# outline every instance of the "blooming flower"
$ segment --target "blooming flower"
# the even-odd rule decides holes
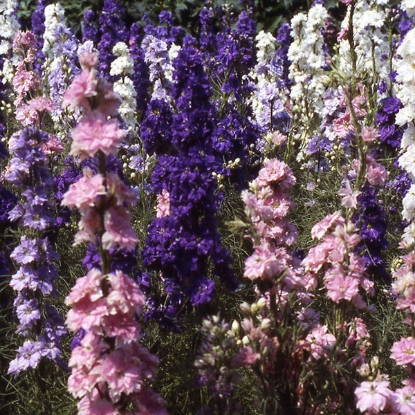
[[[357,399],[356,407],[362,412],[369,411],[373,413],[378,413],[386,408],[386,407],[390,402],[393,396],[393,392],[389,388],[389,380],[376,380],[371,381],[366,381],[362,382],[360,386],[355,389],[355,395]]]

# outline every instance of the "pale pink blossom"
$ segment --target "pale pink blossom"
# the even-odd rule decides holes
[[[130,314],[133,318],[134,312],[140,315],[145,303],[144,295],[134,280],[117,270],[116,272],[108,275],[111,286],[111,291],[107,298],[107,302],[110,314],[116,314],[119,312],[126,314]]]
[[[86,115],[72,131],[72,137],[73,141],[70,154],[75,156],[79,156],[81,160],[92,157],[100,151],[106,155],[115,154],[125,135],[125,131],[120,129],[118,120],[115,119],[107,120],[101,112],[94,110]]]
[[[42,143],[41,146],[42,150],[45,154],[46,155],[50,155],[54,153],[62,153],[65,149],[61,142],[55,137],[50,135],[49,134],[49,139],[46,143]]]
[[[85,211],[85,208],[94,206],[99,196],[106,195],[106,189],[104,183],[104,177],[100,174],[93,175],[92,171],[89,169],[85,169],[83,177],[76,182],[70,185],[69,189],[63,196],[61,203],[64,206],[68,206],[71,208],[77,208],[81,211]]]
[[[337,211],[332,214],[328,215],[322,220],[313,226],[311,231],[311,235],[313,239],[322,239],[325,234],[336,226],[339,225],[344,225],[345,221],[340,211]]]
[[[265,162],[263,167],[260,171],[258,175],[257,181],[259,186],[268,186],[272,184],[273,186],[278,185],[281,190],[287,190],[293,186],[297,182],[290,168],[283,162],[277,159],[273,159]]]
[[[86,276],[77,279],[75,285],[65,300],[65,304],[68,306],[73,305],[87,298],[91,301],[95,301],[103,296],[102,286],[101,288],[103,277],[101,272],[97,269],[91,269]]]
[[[249,367],[256,361],[260,358],[260,354],[256,352],[254,352],[251,346],[244,346],[235,357],[234,360],[234,364],[238,367],[244,367],[248,368]]]
[[[402,388],[396,389],[393,397],[393,406],[396,411],[401,415],[411,415],[415,414],[415,388],[410,386],[405,386]]]
[[[90,371],[90,375],[97,375],[97,382],[107,382],[109,395],[113,402],[117,402],[123,393],[127,395],[140,390],[142,383],[142,374],[139,365],[135,364],[132,364],[130,355],[131,351],[128,347],[127,350],[121,349],[115,350],[100,359],[99,363]]]
[[[384,185],[388,177],[388,173],[384,166],[376,162],[372,156],[367,156],[367,167],[366,178],[370,184],[375,186],[380,185]]]
[[[415,366],[415,339],[411,337],[407,337],[409,338],[404,338],[394,343],[391,349],[391,353],[390,357],[395,360],[398,365],[403,365],[410,364]]]
[[[65,92],[63,97],[62,104],[62,108],[68,107],[72,108],[81,107],[88,111],[92,110],[91,102],[91,98],[97,95],[96,89],[97,87],[97,81],[96,76],[94,71],[90,71],[84,70],[80,74],[76,76],[72,83]]]
[[[91,374],[89,370],[85,367],[80,367],[73,367],[67,383],[68,391],[76,398],[82,398],[87,394],[91,393],[95,386],[99,375]]]
[[[135,249],[137,242],[137,237],[134,230],[131,225],[131,215],[124,207],[117,207],[115,208],[111,207],[104,213],[104,223],[105,231],[102,237],[103,248],[108,250],[116,246],[130,250]]]
[[[328,332],[327,326],[317,326],[307,335],[306,339],[310,344],[311,354],[313,358],[317,360],[323,357],[327,357],[327,351],[331,349],[334,345],[336,341],[335,336]]]
[[[363,126],[361,132],[361,136],[364,141],[368,143],[370,143],[374,141],[378,138],[379,138],[379,133],[377,129],[375,127],[371,126]]]
[[[170,197],[169,192],[165,189],[163,189],[161,194],[157,195],[157,199],[156,216],[157,218],[161,218],[169,215],[170,213]]]
[[[38,117],[38,112],[31,107],[31,106],[27,104],[24,104],[17,108],[16,115],[16,120],[20,122],[23,126],[35,125],[38,121],[39,115]]]
[[[346,179],[345,186],[337,192],[338,195],[343,196],[342,200],[341,201],[342,206],[344,206],[350,208],[357,208],[357,198],[361,193],[360,191],[354,190],[351,187],[350,182]]]
[[[96,233],[101,227],[101,218],[99,214],[96,209],[92,208],[87,209],[85,205],[85,208],[82,212],[81,220],[78,223],[78,229],[79,229],[75,235],[74,245],[78,244],[82,242],[95,242],[96,238]]]
[[[96,67],[98,64],[98,53],[95,51],[90,52],[88,51],[84,51],[79,57],[79,61],[81,68],[85,71],[89,71]]]
[[[113,403],[101,395],[95,387],[92,392],[82,398],[77,405],[78,409],[78,415],[120,415],[119,411],[115,407]]]
[[[385,380],[374,380],[372,381],[368,381],[362,382],[360,386],[355,389],[355,395],[357,399],[356,407],[362,412],[369,411],[369,413],[379,413],[385,409],[390,402],[393,397],[393,392],[389,388],[389,381]]]
[[[357,295],[359,286],[359,280],[338,273],[326,283],[327,295],[330,299],[336,303],[338,303],[342,300],[350,301]]]
[[[131,205],[135,203],[137,199],[135,192],[120,178],[118,174],[111,172],[107,173],[106,182],[107,191],[109,199],[115,198],[115,203],[111,204],[117,206]]]
[[[87,370],[89,370],[96,365],[102,353],[108,349],[108,345],[101,336],[94,333],[90,331],[85,334],[81,341],[79,346],[75,347],[72,351],[72,353],[68,363],[69,367],[82,367]]]
[[[18,71],[13,79],[13,86],[18,95],[22,97],[30,91],[34,89],[39,85],[39,81],[36,77],[34,73],[22,69],[22,70]],[[19,107],[22,103],[21,99],[18,104],[14,106]]]

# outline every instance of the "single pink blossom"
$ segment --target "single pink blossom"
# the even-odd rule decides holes
[[[16,120],[20,122],[23,126],[36,125],[38,121],[39,117],[38,112],[29,105],[28,104],[24,104],[17,108],[16,113]]]
[[[351,187],[350,182],[346,179],[345,186],[345,187],[341,189],[337,192],[338,195],[343,196],[343,197],[341,201],[342,206],[344,206],[350,208],[357,208],[357,198],[361,193],[360,191],[354,190]]]
[[[327,295],[330,299],[336,303],[338,303],[342,300],[350,301],[357,295],[359,286],[359,281],[354,278],[340,274],[335,274],[333,278],[326,282]]]
[[[43,151],[46,155],[50,155],[54,153],[62,153],[65,149],[61,142],[55,137],[50,135],[49,139],[46,143],[42,143],[41,147]]]
[[[79,56],[79,61],[81,68],[85,71],[89,71],[96,67],[98,64],[98,53],[94,51],[90,52],[86,51]]]
[[[322,239],[325,234],[331,229],[338,225],[343,225],[345,221],[342,216],[340,210],[327,216],[322,220],[313,226],[311,231],[311,235],[313,239]]]
[[[125,131],[120,129],[118,120],[115,119],[107,120],[101,112],[94,110],[86,115],[72,131],[72,135],[73,141],[70,154],[75,156],[79,156],[81,160],[95,156],[100,150],[106,155],[115,154],[125,135]]]
[[[63,196],[61,203],[64,206],[68,206],[71,208],[78,208],[81,212],[90,207],[94,206],[99,196],[106,195],[106,189],[104,183],[104,177],[100,174],[93,175],[92,171],[89,169],[85,169],[83,177],[76,182],[70,185],[69,189]]]
[[[371,381],[367,381],[363,382],[355,390],[355,395],[357,399],[356,407],[362,412],[368,411],[371,413],[378,413],[384,410],[387,406],[391,400],[393,396],[393,392],[389,388],[389,381],[385,380],[375,380]]]
[[[82,398],[77,405],[78,409],[78,415],[119,415],[119,412],[111,401],[104,397],[102,395],[98,390],[99,389],[94,388],[91,393],[89,393]]]
[[[136,193],[120,178],[118,174],[112,172],[108,172],[106,179],[106,184],[108,196],[110,199],[114,198],[116,202],[111,204],[114,206],[120,206],[131,205],[135,203],[137,199]]]
[[[311,353],[312,357],[317,360],[323,357],[327,357],[327,351],[331,349],[334,345],[336,341],[335,336],[328,332],[327,326],[317,326],[307,335],[306,340],[310,343]]]
[[[403,415],[411,415],[415,414],[415,388],[410,386],[405,386],[402,388],[396,389],[393,397],[393,407],[397,412],[398,414]]]
[[[364,126],[363,128],[362,126],[361,135],[362,137],[365,142],[370,143],[374,141],[379,137],[379,133],[377,129],[375,127],[371,126]]]
[[[247,346],[241,349],[234,359],[234,364],[238,367],[244,367],[248,368],[256,361],[260,358],[260,354],[256,352],[254,352],[252,348],[253,347]]]
[[[110,249],[116,246],[130,250],[135,249],[137,242],[137,237],[131,225],[131,215],[125,208],[121,207],[113,208],[111,207],[105,212],[104,221],[105,232],[102,236],[102,242],[104,249]]]
[[[22,97],[30,91],[34,89],[38,86],[39,82],[34,73],[22,69],[22,70],[18,71],[13,79],[13,86],[18,95]],[[21,99],[19,105],[15,105],[17,109],[22,103]]]
[[[107,303],[109,307],[109,314],[116,314],[119,312],[126,314],[130,314],[133,318],[135,312],[139,316],[145,304],[145,298],[142,292],[134,280],[117,270],[116,272],[108,275],[108,278],[111,285],[111,290],[107,298]]]
[[[97,365],[89,372],[93,375],[97,375],[97,382],[107,382],[109,395],[113,402],[117,402],[120,398],[122,394],[129,395],[140,390],[143,380],[143,376],[140,369],[140,366],[136,364],[132,364],[130,355],[131,351],[129,347],[126,347],[122,349],[117,349],[111,352],[101,359]]]
[[[398,365],[403,365],[410,364],[415,366],[415,339],[411,337],[407,337],[409,338],[404,338],[394,343],[391,349],[391,353],[390,357],[395,360]]]
[[[161,218],[169,215],[170,213],[170,197],[169,192],[165,189],[163,189],[161,194],[157,195],[157,199],[156,216],[157,218]]]
[[[388,177],[388,173],[384,166],[376,162],[372,156],[367,156],[366,159],[367,163],[367,167],[366,178],[370,184],[376,186],[380,185],[384,185]]]
[[[94,71],[90,71],[84,70],[80,74],[76,76],[72,83],[65,92],[63,98],[62,103],[62,107],[65,108],[66,107],[75,108],[80,106],[90,112],[92,109],[90,100],[97,95],[96,89],[97,87],[97,81],[96,76]]]

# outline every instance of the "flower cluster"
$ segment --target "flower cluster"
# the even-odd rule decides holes
[[[177,311],[184,294],[190,298],[191,304],[198,305],[210,302],[215,293],[213,280],[207,277],[207,271],[210,261],[214,266],[216,274],[230,286],[234,286],[235,282],[229,268],[229,254],[221,246],[216,227],[215,214],[217,210],[216,181],[213,173],[219,169],[220,163],[213,150],[213,125],[210,118],[212,107],[209,101],[211,92],[203,68],[201,56],[193,45],[193,39],[187,38],[188,44],[182,48],[174,62],[174,82],[172,94],[178,110],[178,114],[173,114],[168,103],[157,99],[150,102],[147,119],[142,125],[142,135],[146,149],[151,155],[154,151],[159,158],[153,174],[153,188],[159,194],[167,191],[170,206],[168,215],[154,219],[148,229],[148,235],[143,253],[144,264],[147,268],[161,273],[169,292],[171,304],[165,309],[165,299],[160,299],[163,314],[169,309],[170,319]],[[166,154],[165,142],[170,142],[170,151]]]
[[[130,223],[131,216],[128,209],[135,200],[135,194],[114,171],[107,171],[107,157],[114,154],[121,145],[125,134],[115,116],[121,101],[114,91],[111,84],[97,75],[98,56],[95,51],[82,53],[80,61],[83,71],[76,77],[64,95],[63,105],[72,108],[81,107],[84,115],[72,132],[71,154],[83,160],[95,157],[98,161],[98,173],[86,167],[81,178],[71,185],[63,197],[62,204],[77,209],[81,215],[78,232],[75,237],[75,243],[86,241],[95,243],[100,256],[99,268],[90,267],[86,276],[79,278],[64,303],[71,307],[66,322],[70,331],[83,333],[75,344],[69,362],[72,371],[68,381],[68,390],[75,398],[79,398],[78,407],[79,414],[108,413],[127,414],[132,406],[134,413],[151,413],[166,414],[162,399],[146,385],[147,379],[154,378],[159,360],[139,344],[140,328],[137,318],[141,313],[146,300],[136,282],[120,270],[111,271],[110,249],[122,249],[133,250],[138,242]]]

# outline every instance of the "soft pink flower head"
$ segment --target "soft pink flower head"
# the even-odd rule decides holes
[[[334,229],[338,225],[344,225],[345,221],[340,211],[338,211],[327,216],[322,220],[315,225],[313,227],[311,231],[311,235],[313,239],[322,239],[325,234],[330,230]]]
[[[97,91],[96,91],[98,83],[94,71],[90,71],[84,70],[80,74],[76,76],[72,83],[65,92],[63,98],[62,103],[62,107],[64,108],[69,106],[71,108],[82,107],[88,111],[92,110],[91,102],[91,98],[97,96]]]
[[[307,335],[306,340],[310,343],[311,353],[312,357],[317,360],[323,357],[327,357],[327,351],[331,349],[334,345],[336,341],[335,336],[328,332],[327,326],[317,326]]]
[[[13,51],[17,54],[22,55],[22,56],[26,62],[32,62],[35,60],[36,56],[35,50],[37,42],[37,39],[33,32],[28,31],[24,32],[21,31],[17,32],[13,41]]]
[[[374,141],[379,137],[379,133],[377,129],[375,127],[371,126],[364,126],[363,128],[362,126],[361,135],[362,137],[365,142],[370,143]]]
[[[131,216],[127,210],[123,207],[118,207],[114,208],[110,207],[105,213],[104,220],[105,231],[102,237],[103,248],[108,250],[116,246],[130,250],[135,249],[137,242],[137,237],[131,225]]]
[[[104,397],[103,398],[96,387],[91,392],[84,396],[77,405],[78,409],[78,415],[119,415],[119,412],[116,408],[113,403]]]
[[[350,301],[358,294],[359,282],[357,279],[346,276],[339,273],[334,275],[330,280],[326,282],[327,295],[330,299],[336,303],[338,303],[342,300]]]
[[[397,342],[394,343],[391,349],[391,358],[395,360],[398,365],[403,365],[410,364],[415,367],[415,339],[411,337],[403,338]]]
[[[61,203],[64,206],[68,206],[71,208],[77,208],[83,211],[95,205],[96,202],[99,196],[106,194],[106,189],[104,185],[104,177],[100,174],[93,175],[92,171],[89,169],[85,169],[83,177],[76,182],[70,185],[69,189],[63,196]]]
[[[384,410],[391,401],[393,397],[393,392],[389,388],[389,381],[385,380],[373,380],[372,382],[368,381],[362,382],[360,386],[355,389],[355,395],[357,399],[356,407],[362,412],[366,412],[367,411],[372,414],[379,413]]]
[[[260,187],[264,187],[268,186],[275,187],[276,184],[282,190],[288,190],[297,182],[290,168],[283,162],[277,159],[273,159],[265,162],[263,167],[260,171],[258,175],[257,182]]]
[[[77,279],[75,286],[72,289],[69,295],[65,298],[65,304],[68,306],[73,305],[87,298],[90,301],[95,301],[103,296],[103,294],[101,286],[103,277],[101,272],[97,269],[91,269],[86,276]]]
[[[49,140],[45,143],[42,143],[41,147],[43,151],[46,155],[50,155],[53,153],[60,153],[64,151],[65,149],[61,142],[55,137],[53,136],[49,136]]]
[[[108,387],[109,396],[112,402],[116,403],[120,398],[123,393],[127,396],[134,392],[138,392],[141,388],[143,380],[143,376],[140,370],[140,366],[136,364],[131,364],[130,348],[123,348],[114,350],[101,359],[98,365],[93,368],[90,373],[93,375],[97,375],[97,382],[107,383]]]
[[[106,155],[115,154],[125,135],[125,131],[120,129],[118,120],[115,119],[107,120],[101,112],[94,110],[86,115],[72,131],[72,135],[73,141],[70,154],[75,156],[79,156],[81,160],[95,156],[100,150]]]
[[[388,177],[388,173],[384,166],[376,162],[372,156],[367,156],[366,159],[367,163],[367,167],[366,178],[370,184],[376,186],[380,185],[384,185]]]
[[[163,189],[161,194],[157,195],[156,217],[159,218],[167,216],[170,214],[170,197],[169,192],[165,189]]]
[[[90,71],[98,65],[98,53],[95,51],[84,51],[79,57],[79,62],[80,64],[82,69],[86,71]]]
[[[342,206],[344,206],[350,208],[357,208],[357,198],[361,193],[360,191],[354,190],[351,187],[349,180],[346,180],[345,185],[345,187],[344,187],[337,192],[338,195],[343,196],[342,200],[341,201]]]
[[[114,313],[121,312],[119,313],[129,314],[133,317],[135,312],[139,316],[145,304],[145,298],[142,292],[134,280],[124,274],[120,271],[115,271],[117,272],[107,275],[111,285],[111,290],[107,298],[107,302],[110,308],[110,313]]]
[[[128,186],[125,183],[119,176],[118,174],[111,172],[107,173],[106,184],[109,199],[114,199],[114,202],[110,204],[113,206],[120,206],[131,205],[135,203],[137,199],[135,192]]]

